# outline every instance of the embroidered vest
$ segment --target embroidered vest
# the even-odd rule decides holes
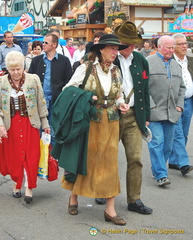
[[[101,122],[102,118],[103,110],[107,109],[108,118],[109,122],[117,120],[119,120],[119,114],[115,101],[119,96],[119,91],[121,84],[121,76],[119,72],[119,70],[117,66],[115,66],[111,69],[111,73],[112,79],[110,91],[108,96],[104,96],[104,91],[102,87],[97,73],[96,67],[94,64],[90,75],[85,85],[84,90],[88,91],[92,91],[94,95],[98,96],[98,100],[96,101],[96,105],[97,111],[95,115],[91,117],[91,121],[100,122]],[[87,65],[88,65],[86,61],[85,63]]]
[[[18,103],[20,116],[24,117],[28,117],[27,106],[26,108],[26,103],[25,99],[24,94],[18,97]],[[13,97],[10,98],[11,113],[11,117],[13,117],[14,116],[16,111],[15,108],[15,103]]]

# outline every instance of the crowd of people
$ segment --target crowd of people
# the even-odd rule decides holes
[[[50,33],[45,36],[43,42],[35,41],[28,46],[32,48],[24,58],[20,47],[13,43],[13,35],[10,31],[5,32],[4,37],[5,44],[0,47],[0,65],[4,75],[0,77],[0,175],[9,175],[13,181],[13,197],[22,198],[22,187],[25,187],[24,199],[28,204],[33,201],[32,189],[37,188],[37,173],[40,154],[40,139],[42,131],[51,135],[52,155],[57,160],[60,167],[64,169],[62,188],[70,191],[68,206],[68,214],[75,215],[79,214],[78,195],[93,198],[97,204],[106,205],[104,216],[105,221],[124,226],[127,222],[115,211],[115,198],[121,190],[118,167],[118,144],[120,140],[125,148],[126,162],[126,177],[127,209],[141,214],[150,215],[154,210],[144,204],[141,199],[142,177],[142,140],[149,133],[153,136],[148,143],[152,174],[158,186],[163,187],[172,183],[168,176],[168,168],[178,170],[184,176],[193,170],[189,158],[186,147],[193,110],[193,58],[187,55],[188,44],[185,34],[177,33],[172,36],[163,36],[154,40],[154,50],[149,41],[144,41],[135,24],[129,21],[125,21],[114,29],[114,34],[108,34],[104,32],[96,32],[91,43],[79,42],[78,47],[74,48],[72,39],[66,39],[66,46],[59,45],[60,33],[59,29],[51,29]],[[136,52],[136,46],[144,43],[144,48]]]

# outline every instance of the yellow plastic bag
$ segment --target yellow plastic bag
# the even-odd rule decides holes
[[[38,176],[43,179],[47,179],[48,177],[48,164],[49,150],[49,146],[51,139],[51,138],[50,134],[45,134],[47,133],[42,132],[42,136],[40,140],[40,158],[38,170]]]

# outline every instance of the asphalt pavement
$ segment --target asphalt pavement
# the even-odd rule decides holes
[[[169,169],[169,177],[172,183],[162,188],[157,186],[156,181],[152,177],[147,143],[144,140],[143,147],[143,182],[141,198],[145,205],[154,209],[152,215],[143,215],[133,212],[127,211],[126,198],[125,175],[126,165],[126,161],[123,147],[121,142],[119,148],[119,168],[122,193],[116,197],[116,207],[117,213],[125,219],[127,223],[126,226],[117,226],[104,220],[104,206],[96,205],[94,199],[83,197],[79,197],[79,214],[76,216],[69,215],[67,209],[69,196],[70,192],[61,188],[60,182],[63,172],[61,168],[58,180],[51,182],[44,180],[38,180],[38,186],[33,192],[34,201],[30,204],[26,204],[23,197],[19,199],[12,198],[12,182],[9,176],[4,177],[0,174],[0,240],[101,240],[140,239],[147,240],[151,239],[188,240],[193,238],[192,222],[193,216],[192,205],[193,207],[193,170],[187,176],[183,177],[180,171]],[[191,164],[193,164],[193,149],[192,145],[193,135],[193,123],[190,129],[189,139],[187,147]]]

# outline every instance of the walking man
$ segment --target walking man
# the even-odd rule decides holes
[[[140,34],[138,34],[136,26],[131,21],[127,21],[115,28],[115,33],[118,37],[121,43],[125,44],[129,47],[119,52],[118,57],[114,63],[121,69],[123,80],[123,87],[126,101],[130,106],[130,110],[125,114],[121,116],[120,123],[120,138],[124,146],[126,155],[127,163],[126,183],[127,191],[127,195],[128,211],[134,211],[141,214],[151,214],[153,210],[150,208],[144,205],[140,199],[141,188],[142,184],[142,167],[143,167],[141,159],[142,153],[142,134],[146,134],[146,126],[148,124],[150,113],[149,90],[149,70],[147,61],[142,55],[134,50],[136,44],[142,43],[142,38]]]
[[[146,58],[149,64],[149,84],[151,100],[150,105],[151,109],[149,129],[150,128],[153,136],[151,142],[148,143],[149,150],[152,168],[152,172],[159,186],[163,186],[167,185],[171,183],[168,177],[168,171],[166,165],[172,151],[174,136],[175,129],[175,125],[178,121],[181,116],[184,106],[184,95],[186,89],[182,77],[182,72],[181,68],[177,62],[172,58],[174,50],[174,39],[169,36],[161,36],[158,41],[158,49],[157,53],[153,55]]]
[[[72,75],[72,70],[70,62],[68,58],[56,52],[56,49],[58,45],[58,37],[53,34],[49,34],[45,36],[43,44],[43,48],[44,54],[39,55],[32,59],[32,61],[28,72],[31,73],[37,74],[40,78],[43,88],[49,113],[48,117],[49,123],[50,125],[51,123],[51,118],[52,108],[55,101],[59,94],[61,93],[62,89],[70,79]],[[54,135],[51,127],[52,143],[54,143]]]
[[[182,175],[188,174],[193,168],[190,164],[188,154],[186,150],[186,146],[188,138],[188,134],[192,116],[193,110],[193,57],[186,56],[187,52],[188,44],[185,35],[181,33],[177,33],[172,36],[174,40],[174,52],[173,56],[182,69],[182,75],[186,89],[184,103],[184,110],[181,117],[178,121],[175,126],[175,131],[173,145],[172,153],[169,159],[169,168],[174,169],[181,170]]]
[[[1,45],[0,48],[0,70],[5,71],[5,73],[8,73],[5,65],[5,58],[8,52],[9,53],[11,51],[18,51],[22,53],[22,50],[19,45],[13,43],[13,33],[9,31],[6,31],[4,34],[4,38],[5,44]]]

